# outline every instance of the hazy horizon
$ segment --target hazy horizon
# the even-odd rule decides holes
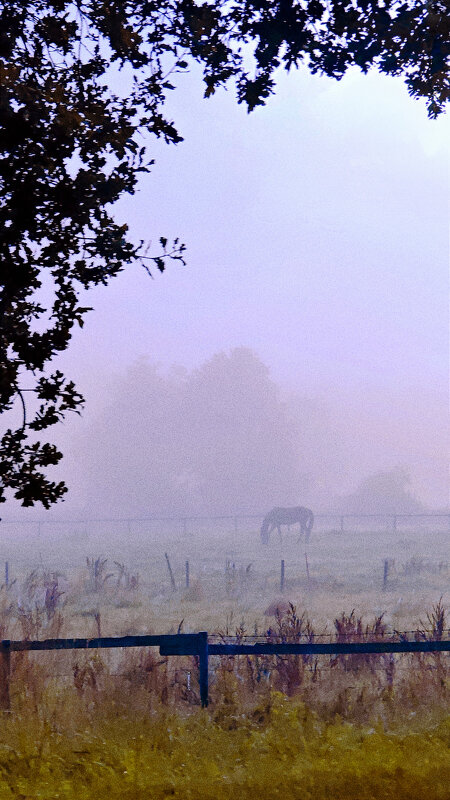
[[[195,69],[167,101],[184,140],[177,148],[150,142],[156,161],[153,172],[141,180],[139,193],[118,203],[116,216],[128,222],[133,238],[153,239],[155,254],[159,236],[177,236],[188,245],[186,267],[173,265],[152,281],[138,265],[127,269],[106,288],[91,290],[82,301],[95,308],[56,365],[75,380],[88,401],[83,416],[48,431],[48,439],[61,444],[66,458],[53,473],[71,485],[71,496],[54,510],[61,516],[83,500],[82,439],[96,445],[96,426],[130,368],[143,359],[166,374],[175,365],[191,374],[218,353],[247,347],[263,362],[284,399],[298,398],[310,411],[304,425],[311,453],[316,435],[320,457],[313,463],[315,475],[323,465],[323,500],[350,493],[369,475],[403,466],[411,475],[411,490],[427,507],[436,508],[448,505],[449,383],[448,317],[448,114],[433,122],[427,119],[424,103],[410,99],[402,81],[353,70],[340,82],[302,72],[280,76],[276,95],[249,116],[230,93],[220,92],[206,103]],[[2,516],[43,515],[41,507],[22,511],[15,500],[3,505]],[[138,444],[138,461],[145,452],[145,437]],[[123,464],[123,479],[126,486],[128,465]],[[116,417],[118,431],[123,423],[119,412]]]

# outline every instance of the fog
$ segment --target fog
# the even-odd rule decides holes
[[[65,478],[70,490],[65,502],[49,513],[49,517],[124,517],[259,514],[273,506],[308,505],[318,513],[412,513],[443,507],[438,489],[445,486],[445,418],[437,431],[431,396],[417,393],[393,409],[392,399],[379,393],[358,404],[356,397],[317,396],[289,390],[275,381],[267,364],[251,349],[242,347],[216,353],[194,369],[174,365],[169,369],[142,357],[118,374],[97,377],[102,389],[83,416],[54,432],[65,456],[54,477]],[[435,399],[435,413],[440,411]]]
[[[56,365],[75,379],[87,402],[84,414],[47,433],[64,451],[64,460],[52,473],[69,484],[67,500],[47,515],[162,515],[260,513],[275,505],[308,504],[316,510],[403,511],[448,506],[448,117],[429,122],[424,105],[410,99],[401,81],[351,71],[340,83],[302,73],[280,77],[277,94],[250,116],[236,102],[230,91],[203,102],[200,81],[194,72],[170,98],[170,110],[186,141],[174,148],[152,143],[156,165],[135,196],[122,200],[116,213],[128,222],[133,237],[157,240],[159,236],[177,236],[188,245],[188,267],[173,265],[152,281],[138,264],[104,287],[91,291],[82,303],[95,308]],[[3,516],[42,515],[41,509],[22,510],[11,500],[3,508]]]

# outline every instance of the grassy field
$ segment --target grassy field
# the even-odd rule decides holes
[[[284,600],[291,601],[313,619],[318,628],[331,627],[337,613],[355,608],[361,616],[385,614],[385,621],[393,628],[406,629],[441,597],[448,604],[449,566],[449,533],[445,530],[350,532],[313,532],[307,553],[309,580],[307,575],[304,545],[293,531],[285,534],[282,544],[274,534],[268,546],[261,545],[257,530],[242,532],[201,529],[187,533],[160,529],[154,522],[153,529],[135,525],[134,529],[65,530],[49,525],[41,535],[28,536],[4,527],[0,559],[9,560],[10,579],[18,578],[18,594],[27,574],[37,568],[46,573],[59,573],[59,584],[74,633],[88,636],[89,612],[101,613],[104,634],[163,632],[177,628],[183,618],[185,630],[216,630],[230,624],[243,624],[251,632],[264,629],[268,621],[264,613],[280,596],[280,563],[285,560],[285,581]],[[109,575],[100,592],[94,592],[86,558],[107,560],[101,578]],[[125,591],[126,574],[117,587],[120,570],[121,563],[129,575],[138,578],[138,587],[133,591]],[[173,593],[165,556],[167,551],[178,590]],[[185,563],[189,560],[190,588],[185,588]],[[384,562],[389,561],[388,582],[383,586]]]
[[[208,713],[197,711],[187,716],[165,710],[130,715],[125,708],[97,707],[89,713],[79,709],[77,703],[39,715],[28,711],[7,720],[0,730],[0,798],[61,798],[83,800],[104,797],[129,800],[173,798],[214,800],[295,798],[311,800],[427,800],[448,800],[450,780],[450,727],[448,718],[413,722],[388,732],[380,722],[364,726],[352,725],[337,718],[331,722],[323,721],[300,702],[272,693],[263,707],[238,718],[232,728],[217,721]]]
[[[401,656],[210,658],[210,707],[200,710],[195,658],[162,658],[156,649],[116,651],[16,654],[12,656],[11,711],[3,714],[0,730],[0,798],[166,798],[296,798],[346,800],[401,799],[450,800],[449,655]],[[10,585],[0,589],[0,622],[2,638],[111,635],[133,633],[206,630],[219,636],[253,634],[295,640],[313,635],[384,638],[396,630],[415,630],[418,637],[448,636],[448,564],[446,560],[447,532],[314,532],[308,550],[308,577],[304,546],[293,532],[263,548],[256,532],[198,531],[189,533],[140,530],[99,532],[79,530],[37,537],[4,536],[2,557],[9,562]],[[280,592],[280,559],[286,561],[285,593]],[[169,554],[177,591],[173,590],[164,553]],[[190,564],[190,587],[185,586],[185,560]],[[389,561],[388,580],[383,588],[384,559]]]

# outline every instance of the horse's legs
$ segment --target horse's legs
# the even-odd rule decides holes
[[[269,537],[270,535],[273,531],[275,527],[276,527],[274,523],[270,523],[267,534],[268,540],[269,542]]]

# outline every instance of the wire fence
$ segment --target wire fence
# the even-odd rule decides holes
[[[127,533],[131,533],[134,526],[162,524],[174,528],[186,535],[193,532],[201,525],[223,526],[236,533],[258,527],[267,512],[240,514],[180,516],[161,516],[155,515],[119,517],[95,517],[72,519],[1,519],[1,526],[24,526],[34,528],[39,537],[45,529],[60,525],[86,529],[91,526],[118,525]],[[342,533],[367,529],[390,531],[394,533],[400,530],[418,530],[431,523],[450,531],[450,512],[397,513],[315,513],[314,529],[324,531],[331,530]]]

